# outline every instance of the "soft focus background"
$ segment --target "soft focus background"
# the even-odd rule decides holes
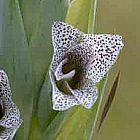
[[[140,10],[140,1],[138,0],[98,0],[97,14],[95,32],[100,33],[115,33],[123,35],[125,45],[119,60],[110,72],[107,87],[106,94],[109,90],[109,86],[110,86],[116,71],[121,70],[121,76],[119,86],[116,94],[115,99],[111,107],[98,137],[98,140],[139,140],[140,138],[140,15],[139,17]]]

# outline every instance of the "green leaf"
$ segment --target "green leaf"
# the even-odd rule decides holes
[[[21,126],[16,135],[15,139],[39,139],[42,132],[43,126],[46,121],[50,121],[51,116],[48,111],[55,114],[56,112],[52,111],[51,106],[47,108],[49,103],[51,99],[50,94],[46,88],[46,84],[44,87],[44,81],[49,81],[48,75],[47,75],[51,59],[51,56],[53,48],[51,44],[51,26],[54,21],[59,20],[63,20],[65,16],[67,7],[67,2],[63,0],[59,1],[58,0],[34,1],[7,0],[5,1],[3,0],[3,16],[0,17],[2,23],[0,27],[1,31],[0,47],[0,67],[6,71],[9,77],[13,94],[13,98],[20,110],[23,121]],[[43,90],[45,86],[45,99]],[[46,102],[39,102],[43,100]],[[46,112],[43,111],[46,109]]]
[[[45,1],[41,1],[40,4],[40,16],[38,24],[36,26],[35,30],[34,30],[30,39],[30,43],[29,45],[31,49],[33,76],[33,82],[32,80],[33,85],[32,90],[33,88],[33,97],[32,116],[32,120],[30,130],[29,139],[39,139],[35,136],[37,135],[35,130],[39,129],[41,133],[40,135],[42,135],[43,131],[51,121],[49,120],[53,117],[52,116],[56,114],[56,112],[52,110],[52,106],[50,105],[51,101],[51,95],[49,91],[50,90],[49,79],[48,73],[50,64],[52,57],[53,47],[51,43],[51,27],[54,21],[58,20],[62,20],[65,16],[67,5],[67,4],[64,0],[60,1],[56,0],[52,1],[53,0],[49,0]]]
[[[23,20],[24,28],[25,30],[28,43],[29,44],[33,33],[37,26],[40,19],[40,13],[41,1],[39,0],[17,0],[19,1],[19,5],[21,14]]]
[[[118,84],[120,76],[120,71],[119,71],[115,79],[110,92],[105,104],[102,112],[99,124],[98,130],[100,130],[101,127],[103,123],[110,108],[112,103],[115,96],[116,91]]]

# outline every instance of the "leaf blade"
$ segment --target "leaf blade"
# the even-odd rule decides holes
[[[113,85],[110,92],[104,107],[103,110],[102,115],[101,113],[101,118],[99,123],[98,130],[99,131],[104,121],[109,110],[109,108],[110,108],[116,93],[116,91],[118,84],[120,76],[120,71],[119,71],[113,83]]]

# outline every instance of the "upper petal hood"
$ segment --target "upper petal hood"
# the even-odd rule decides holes
[[[54,50],[53,64],[52,65],[53,70],[56,69],[57,65],[58,65],[59,61],[61,61],[63,56],[68,49],[73,46],[78,44],[81,39],[83,35],[83,33],[77,29],[72,26],[62,22],[55,22],[52,26],[52,39]]]

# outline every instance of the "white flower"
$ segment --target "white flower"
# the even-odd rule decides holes
[[[52,27],[52,39],[54,50],[53,58],[50,69],[50,76],[52,87],[52,97],[53,109],[61,111],[68,109],[73,106],[77,105],[81,105],[87,108],[91,108],[97,99],[98,91],[96,85],[105,75],[111,67],[115,62],[117,58],[119,53],[123,46],[122,37],[118,35],[102,34],[85,34],[72,26],[62,22],[55,22]]]
[[[9,83],[8,78],[5,72],[1,70],[0,71],[0,113],[2,114],[0,118],[0,140],[12,140],[16,132],[20,125],[21,125],[22,121],[20,118],[20,114],[19,110],[16,105],[12,100],[11,98],[12,94],[11,92]]]

